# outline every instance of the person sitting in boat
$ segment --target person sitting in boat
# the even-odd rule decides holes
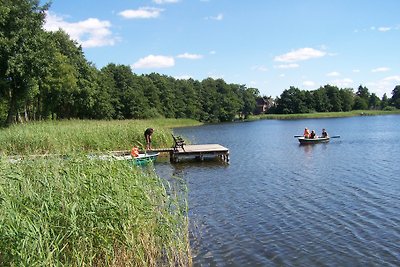
[[[321,137],[323,138],[327,138],[328,136],[328,134],[325,129],[322,129]]]
[[[306,129],[305,127],[304,133],[303,134],[304,138],[309,138],[310,136],[310,132],[307,127]]]
[[[310,139],[314,139],[317,138],[317,137],[314,130],[312,130],[310,136],[309,137]]]

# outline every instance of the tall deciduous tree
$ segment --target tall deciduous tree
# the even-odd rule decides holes
[[[369,98],[369,104],[368,102],[369,109],[379,109],[381,104],[380,101],[380,100],[376,95],[375,93],[372,93]]]
[[[392,94],[391,101],[390,101],[392,105],[399,109],[400,107],[400,85],[398,85],[392,90]]]
[[[35,74],[40,66],[36,51],[42,50],[41,43],[42,26],[44,22],[45,12],[48,8],[47,4],[43,6],[39,6],[39,0],[2,0],[0,7],[0,78],[5,95],[8,99],[8,109],[7,122],[11,123],[18,120],[18,116],[25,103],[34,82]]]
[[[340,96],[342,104],[342,110],[345,111],[351,111],[354,104],[354,93],[352,88],[346,88],[340,90]]]

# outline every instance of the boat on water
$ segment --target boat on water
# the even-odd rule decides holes
[[[125,155],[113,156],[114,159],[119,160],[125,160],[129,161],[134,165],[136,165],[141,166],[146,165],[155,161],[159,155],[159,153],[157,152],[148,152],[144,153],[140,153],[136,156],[129,155]]]
[[[313,144],[322,143],[326,143],[330,141],[330,138],[328,137],[309,138],[302,137],[298,137],[300,144]]]
[[[135,154],[133,157],[131,154],[119,153],[111,153],[107,155],[90,155],[89,157],[93,159],[108,160],[121,160],[129,162],[133,165],[141,166],[146,165],[155,161],[159,155],[159,153],[150,151],[150,152],[141,153]]]

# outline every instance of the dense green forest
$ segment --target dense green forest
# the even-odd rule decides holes
[[[190,118],[206,122],[231,121],[238,117],[244,118],[248,115],[261,112],[289,114],[296,113],[347,111],[354,109],[377,109],[400,108],[400,86],[395,86],[389,99],[385,94],[382,99],[368,92],[368,88],[360,86],[356,92],[350,88],[341,89],[328,85],[312,91],[306,91],[293,87],[286,89],[277,99],[261,96],[257,88],[249,88],[240,84],[228,84],[222,79],[207,78],[201,81],[191,79],[183,80],[155,73],[144,75],[136,75],[129,66],[111,63],[99,70],[85,58],[82,48],[63,31],[49,32],[42,30],[46,12],[50,8],[49,4],[41,6],[38,0],[0,0],[0,123],[7,124],[24,121],[51,119],[135,119],[163,117],[168,118]],[[263,106],[267,108],[259,110]]]

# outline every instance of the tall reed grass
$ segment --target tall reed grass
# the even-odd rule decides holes
[[[130,166],[125,161],[105,161],[89,159],[85,156],[75,156],[69,159],[52,158],[10,163],[3,158],[0,162],[0,266],[186,266],[191,265],[188,236],[187,205],[185,196],[178,196],[186,190],[172,190],[168,182],[156,176],[153,171],[144,171],[140,168]]]
[[[145,147],[144,133],[145,129],[151,127],[155,129],[153,136],[153,147],[172,147],[173,141],[170,128],[178,126],[196,125],[200,124],[192,120],[160,119],[155,120],[136,120],[114,121],[73,120],[65,121],[48,121],[29,123],[22,125],[16,125],[0,130],[0,152],[8,155],[41,154],[55,154],[53,153],[66,154],[93,151],[128,150],[134,146]]]
[[[135,145],[143,148],[145,128],[152,127],[156,130],[153,135],[153,147],[170,147],[173,143],[170,127],[194,125],[199,123],[188,120],[171,120],[108,121],[50,121],[31,123],[0,129],[0,266],[191,266],[191,259],[188,232],[187,200],[185,183],[176,179],[168,181],[157,176],[152,167],[145,169],[130,165],[123,161],[110,161],[90,158],[86,155],[95,151],[128,150]],[[10,155],[31,155],[33,154],[46,154],[50,157],[26,157],[22,160],[12,161]]]

